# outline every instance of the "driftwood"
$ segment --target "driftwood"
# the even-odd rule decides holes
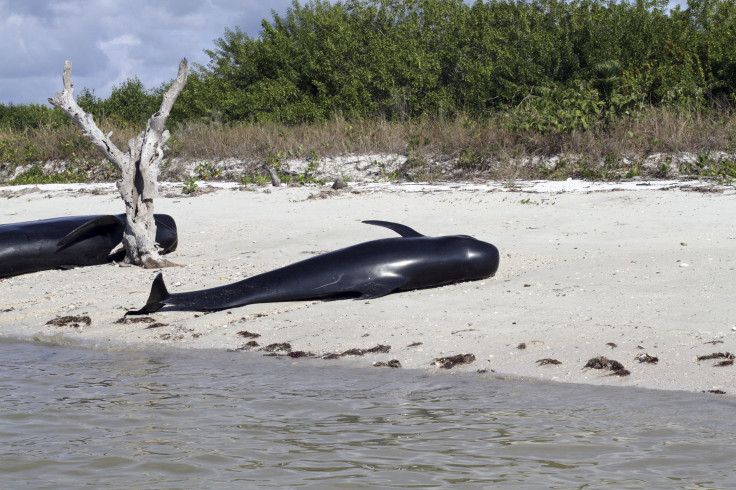
[[[153,199],[158,196],[157,178],[165,144],[170,136],[169,131],[165,129],[165,124],[175,101],[186,83],[188,67],[187,60],[183,59],[179,64],[178,75],[163,97],[160,109],[149,119],[145,130],[128,142],[129,149],[126,153],[117,148],[110,138],[111,134],[104,134],[96,125],[91,114],[86,113],[76,102],[73,96],[74,90],[71,80],[71,60],[66,60],[63,75],[64,90],[48,100],[53,105],[60,108],[79,126],[83,133],[121,173],[121,178],[116,184],[126,207],[127,222],[122,241],[126,251],[125,262],[149,268],[154,268],[172,265],[169,261],[161,258],[155,241],[156,231]]]
[[[273,187],[274,186],[279,186],[283,183],[282,182],[276,171],[270,165],[263,163],[263,167],[269,175],[271,179]]]

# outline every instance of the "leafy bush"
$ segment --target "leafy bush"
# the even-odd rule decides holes
[[[0,129],[20,131],[42,127],[59,127],[70,123],[67,118],[60,110],[37,104],[19,105],[7,104],[0,104]]]
[[[88,180],[86,174],[82,171],[78,169],[69,170],[65,172],[56,172],[46,173],[39,164],[33,164],[31,167],[13,179],[8,181],[8,185],[38,184],[55,183],[74,183],[85,182]]]
[[[577,87],[561,88],[552,88],[542,87],[538,88],[513,112],[509,113],[509,121],[505,126],[510,129],[515,130],[545,132],[552,130],[560,132],[570,132],[576,130],[586,130],[598,121],[604,103],[600,100],[598,92],[584,83],[580,82]]]
[[[478,0],[471,4],[458,0],[312,0],[305,3],[294,2],[285,14],[263,20],[260,35],[253,39],[239,29],[226,29],[222,38],[216,40],[207,65],[195,67],[173,111],[170,123],[203,123],[219,126],[236,123],[268,122],[292,125],[341,117],[351,121],[376,117],[394,122],[423,117],[453,117],[461,113],[479,121],[506,113],[505,125],[523,131],[588,131],[637,114],[648,106],[703,109],[715,102],[732,106],[736,88],[736,7],[734,0],[689,0],[687,9],[668,10],[668,0],[640,0],[613,2],[606,0]],[[136,76],[115,87],[109,97],[101,100],[86,88],[78,95],[80,106],[119,127],[139,126],[158,108],[165,86],[148,91]],[[62,123],[58,112],[42,106],[0,106],[0,124],[17,130]]]
[[[96,120],[106,119],[110,120],[120,127],[133,127],[142,125],[157,111],[160,106],[163,95],[163,90],[147,90],[136,76],[128,79],[119,86],[113,86],[111,94],[107,99],[100,99],[94,95],[94,91],[84,88],[77,97],[77,101],[81,108],[94,115]]]
[[[428,114],[441,116],[465,113],[480,117],[530,103],[542,116],[542,121],[529,124],[538,127],[584,128],[628,113],[645,103],[701,106],[711,97],[735,92],[736,54],[728,47],[736,44],[736,11],[730,0],[696,0],[688,10],[667,11],[667,0],[643,0],[613,3],[601,0],[478,1],[471,5],[459,0],[347,0],[343,2],[310,1],[304,4],[294,3],[284,16],[274,14],[272,22],[264,20],[260,36],[255,40],[237,29],[227,31],[209,52],[210,64],[199,69],[181,97],[196,107],[182,108],[182,113],[202,118],[214,110],[221,114],[224,121],[274,121],[288,123],[328,120],[336,112],[348,118],[381,116],[396,120]],[[575,99],[568,108],[562,100],[571,92]]]

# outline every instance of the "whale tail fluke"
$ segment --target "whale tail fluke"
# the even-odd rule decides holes
[[[152,285],[150,294],[146,304],[143,308],[126,312],[124,316],[133,315],[143,315],[155,312],[162,308],[164,305],[164,301],[170,297],[170,295],[165,285],[163,278],[162,273],[159,273],[154,280]]]

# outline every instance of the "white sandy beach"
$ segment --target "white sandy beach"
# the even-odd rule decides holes
[[[321,355],[388,345],[391,351],[322,361],[356,363],[371,368],[375,361],[398,360],[404,369],[438,370],[434,358],[472,353],[476,361],[454,367],[453,371],[581,383],[696,391],[719,390],[736,395],[736,365],[715,366],[724,359],[698,361],[696,357],[716,353],[736,353],[736,192],[731,186],[717,190],[703,183],[548,183],[452,185],[358,185],[336,194],[314,187],[219,188],[192,198],[180,195],[181,183],[168,186],[156,203],[156,212],[171,214],[179,226],[179,249],[167,258],[183,266],[162,270],[171,293],[220,285],[358,242],[394,236],[389,230],[362,224],[361,220],[376,219],[400,222],[428,235],[468,234],[495,244],[501,251],[501,265],[495,278],[391,295],[379,299],[257,304],[209,314],[171,311],[150,315],[160,325],[150,329],[151,323],[116,323],[127,310],[144,306],[156,271],[113,265],[46,271],[0,280],[0,336],[57,342],[77,342],[107,348],[135,348],[156,343],[174,348],[239,349],[251,340],[258,343],[244,358],[273,343],[290,343],[291,349]],[[0,224],[69,215],[121,213],[124,207],[113,185],[80,192],[80,186],[0,187]],[[589,359],[599,356],[619,361],[631,374],[624,376],[612,375],[611,371],[584,368]],[[89,316],[92,325],[79,327],[46,325],[47,320],[70,315]],[[637,361],[645,354],[658,358],[657,364]],[[556,359],[560,364],[539,365],[540,359]],[[261,335],[244,339],[242,331]]]

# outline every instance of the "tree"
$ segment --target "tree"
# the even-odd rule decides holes
[[[64,90],[48,100],[51,104],[61,109],[79,126],[83,133],[121,173],[121,178],[116,184],[126,207],[127,222],[122,241],[126,251],[125,262],[149,268],[168,266],[173,265],[168,261],[161,258],[155,241],[156,230],[153,200],[158,194],[157,181],[160,164],[163,158],[163,148],[170,136],[169,131],[165,129],[165,124],[175,101],[186,83],[188,67],[187,60],[183,59],[179,64],[178,75],[164,95],[160,108],[148,121],[146,128],[135,138],[128,141],[128,153],[119,150],[110,139],[111,133],[106,135],[96,125],[92,116],[79,107],[73,96],[74,91],[71,79],[71,60],[66,60],[63,75]]]

